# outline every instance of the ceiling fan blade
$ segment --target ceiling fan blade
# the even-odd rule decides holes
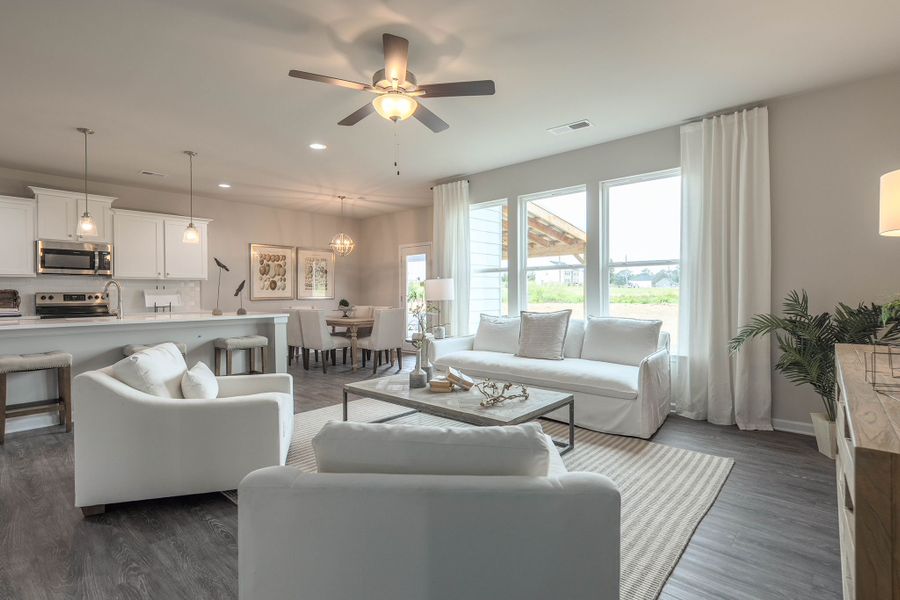
[[[478,81],[456,82],[419,85],[418,90],[425,92],[425,97],[431,98],[440,97],[472,96],[493,95],[495,92],[495,85],[493,80],[480,80]]]
[[[449,124],[448,124],[428,109],[420,102],[413,115],[418,120],[426,126],[433,132],[438,133],[449,128]]]
[[[288,74],[292,77],[313,81],[334,85],[361,91],[371,90],[371,86],[360,83],[312,73],[296,70],[291,70]]]
[[[370,114],[375,112],[374,105],[370,102],[365,105],[339,122],[338,125],[345,126],[350,126],[354,125]]]
[[[404,38],[385,33],[383,36],[383,46],[385,62],[385,79],[390,82],[395,79],[401,84],[405,82],[407,74],[408,51],[409,41]]]

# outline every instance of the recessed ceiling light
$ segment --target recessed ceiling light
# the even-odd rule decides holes
[[[316,150],[323,150],[327,148],[327,145],[321,143],[316,142],[314,143],[309,144],[309,148]]]
[[[228,183],[220,183],[219,182],[218,187],[226,189],[233,187]]]

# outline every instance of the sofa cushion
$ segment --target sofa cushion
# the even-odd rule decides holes
[[[534,312],[522,311],[520,316],[521,320],[519,339],[516,356],[552,360],[562,360],[564,356],[564,347],[571,311],[567,309],[553,312]]]
[[[473,350],[500,352],[513,354],[517,351],[520,327],[520,317],[493,316],[482,314],[475,336],[473,344]]]
[[[583,393],[625,399],[637,398],[638,388],[639,367],[581,359],[567,359],[560,361],[550,361],[520,357],[505,353],[477,351],[459,351],[442,356],[435,361],[435,365],[444,369],[450,366],[457,368],[469,375],[479,377],[488,377],[501,381],[509,381],[562,391]]]
[[[564,358],[580,358],[584,339],[584,321],[579,319],[571,319],[569,320],[564,349]]]
[[[588,317],[585,327],[585,334],[581,358],[595,361],[612,362],[627,365],[639,365],[642,360],[656,351],[659,343],[659,335],[662,322],[658,320],[649,320],[611,317]]]
[[[526,476],[546,476],[550,467],[550,450],[541,426],[535,423],[503,427],[436,427],[396,424],[381,424],[331,421],[311,440],[320,473],[371,473],[439,475]]]
[[[171,343],[164,343],[138,352],[114,364],[112,368],[113,374],[119,380],[136,389],[149,395],[166,398],[182,398],[181,387],[181,380],[187,368],[184,358],[176,346]]]
[[[183,374],[181,382],[181,390],[184,398],[193,399],[213,399],[217,398],[219,390],[218,383],[214,374],[206,364],[202,362],[197,362],[194,366]]]

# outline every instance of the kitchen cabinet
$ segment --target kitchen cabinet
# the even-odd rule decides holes
[[[127,210],[113,210],[114,233],[113,254],[114,276],[123,279],[163,279],[204,280],[208,278],[207,227],[210,220],[195,218],[194,223],[200,233],[200,244],[186,244],[182,241],[184,231],[190,221],[185,217]]]
[[[85,211],[85,197],[83,193],[28,186],[34,194],[37,205],[37,238],[43,240],[112,242],[112,215],[111,204],[117,198],[88,194],[87,206],[97,226],[97,236],[85,237],[78,234],[77,227],[79,218]]]
[[[35,267],[35,201],[31,199],[0,196],[0,275],[18,277],[32,277],[36,276]]]

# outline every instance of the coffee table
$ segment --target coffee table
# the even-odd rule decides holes
[[[375,421],[386,422],[419,412],[478,426],[500,426],[521,424],[541,417],[568,404],[569,410],[568,442],[553,440],[560,449],[560,454],[564,454],[574,449],[574,398],[572,394],[528,386],[529,398],[525,400],[509,400],[501,404],[484,408],[480,404],[484,397],[477,389],[459,390],[448,393],[431,392],[428,388],[409,389],[408,374],[396,376],[389,376],[343,385],[343,420],[348,421],[348,396],[353,395],[371,398],[413,409],[407,412]]]

